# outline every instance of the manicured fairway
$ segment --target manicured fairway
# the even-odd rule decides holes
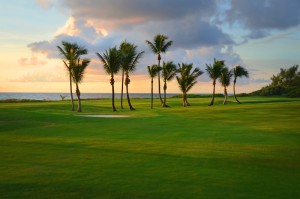
[[[156,107],[151,111],[149,99],[133,99],[132,103],[137,110],[132,112],[126,108],[115,113],[111,111],[110,100],[91,100],[82,102],[83,114],[118,114],[131,116],[126,118],[103,118],[79,117],[79,113],[70,111],[70,101],[47,102],[0,103],[0,198],[223,198],[300,198],[300,99],[248,97],[239,99],[244,103],[240,105],[230,102],[225,106],[221,105],[222,99],[218,98],[215,106],[208,108],[209,98],[190,99],[192,106],[186,108],[180,107],[181,99],[167,99],[171,108],[160,108],[157,99],[155,103]],[[117,101],[117,108],[121,104]]]

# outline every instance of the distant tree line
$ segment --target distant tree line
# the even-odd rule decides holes
[[[300,97],[300,71],[298,71],[298,65],[295,65],[287,69],[285,69],[281,68],[279,73],[277,75],[273,75],[271,78],[272,83],[260,89],[249,94],[250,95],[271,96],[279,96],[296,97]]]
[[[168,37],[159,33],[153,39],[153,41],[145,40],[151,50],[157,57],[158,63],[151,66],[147,66],[148,72],[151,79],[151,110],[153,107],[153,80],[157,75],[158,81],[158,90],[160,102],[162,107],[169,107],[167,104],[167,82],[175,78],[177,81],[182,94],[182,105],[185,107],[191,105],[188,101],[188,93],[193,86],[197,83],[197,78],[204,73],[198,68],[193,68],[193,63],[178,63],[178,66],[171,61],[163,62],[161,66],[161,54],[165,52],[170,48],[174,41],[168,41]],[[135,110],[131,103],[129,95],[130,74],[135,71],[137,65],[144,52],[137,52],[137,46],[124,40],[119,47],[115,46],[106,50],[102,53],[96,53],[102,63],[104,69],[110,76],[110,82],[112,89],[112,110],[116,112],[115,100],[114,77],[121,69],[122,75],[121,100],[121,107],[123,110],[123,86],[125,83],[126,91],[126,96],[130,110]],[[62,56],[62,59],[65,66],[69,73],[71,102],[72,102],[72,110],[74,110],[74,104],[72,86],[72,80],[76,87],[76,93],[78,100],[78,112],[82,111],[81,105],[79,85],[83,78],[85,70],[90,63],[90,59],[82,59],[81,56],[88,53],[87,49],[75,43],[70,43],[66,41],[62,41],[62,46],[57,46]],[[218,60],[214,59],[214,64],[206,64],[206,71],[211,79],[213,80],[213,92],[211,101],[208,106],[214,105],[215,93],[215,88],[217,80],[218,80],[224,88],[224,100],[223,104],[227,104],[227,89],[230,84],[232,77],[234,78],[233,83],[234,96],[237,102],[240,103],[237,98],[235,93],[235,89],[237,78],[242,77],[248,77],[248,71],[243,67],[238,65],[231,69],[227,68],[224,60]],[[161,95],[161,86],[160,77],[163,81],[163,98]]]

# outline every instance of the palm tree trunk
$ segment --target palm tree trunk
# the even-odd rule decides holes
[[[164,100],[162,106],[164,107],[168,107],[166,103],[166,96],[167,84],[165,79],[164,81],[164,88],[163,86],[164,92]]]
[[[131,104],[130,98],[129,95],[128,86],[130,83],[129,75],[126,73],[126,80],[125,81],[126,91],[128,104],[130,108],[130,110],[135,110]]]
[[[76,93],[78,100],[78,110],[76,111],[81,112],[82,112],[81,105],[80,92],[77,82],[76,85]]]
[[[151,109],[153,109],[153,76],[151,79]]]
[[[158,71],[158,83],[159,97],[162,105],[164,103],[161,96],[161,92],[160,79],[160,71]],[[158,54],[158,67],[160,67],[160,62],[161,58],[160,54]]]
[[[215,94],[215,90],[216,80],[214,80],[213,83],[213,90],[212,99],[209,105],[210,106],[212,106],[214,103]]]
[[[74,111],[74,102],[72,90],[72,80],[71,71],[70,73],[70,91],[71,99],[72,107],[72,111]]]
[[[234,96],[237,103],[241,104],[241,102],[237,99],[235,89],[236,81],[236,77],[234,80],[233,90],[234,92]]]
[[[227,98],[228,94],[227,96],[227,90],[225,86],[224,89],[224,98],[223,105],[227,104]]]
[[[186,107],[187,105],[187,98],[186,100],[187,97],[185,92],[183,92],[182,97],[183,97],[182,101],[183,107]]]
[[[112,73],[110,82],[112,86],[112,110],[115,111],[116,111],[114,100],[114,95],[115,97],[114,90],[114,77]]]
[[[124,70],[122,70],[122,80],[121,93],[121,109],[123,109],[123,102],[122,104],[123,100],[123,90],[124,76]]]

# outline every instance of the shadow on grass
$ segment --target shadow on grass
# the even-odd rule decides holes
[[[295,101],[299,102],[300,100],[300,99],[268,99],[264,100],[253,100],[241,101],[242,104],[256,104],[271,103],[287,102],[295,102]]]

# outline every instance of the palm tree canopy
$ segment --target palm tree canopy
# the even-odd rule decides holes
[[[230,85],[231,78],[232,76],[232,72],[226,67],[224,68],[223,69],[219,80],[223,87],[226,87]]]
[[[126,41],[125,41],[121,43],[119,50],[120,50],[121,58],[121,66],[123,70],[127,72],[131,72],[135,70],[136,68],[137,63],[144,53],[144,51],[137,53],[137,46]]]
[[[82,81],[85,69],[86,69],[90,62],[90,60],[88,59],[79,59],[75,61],[75,64],[73,68],[72,66],[72,78],[75,83],[80,83]]]
[[[153,42],[151,42],[147,40],[146,41],[146,42],[149,46],[153,53],[157,54],[164,53],[166,52],[168,48],[172,45],[173,41],[169,41],[167,42],[168,37],[162,34],[158,34],[154,37]]]
[[[76,43],[72,43],[64,41],[62,41],[62,47],[58,46],[57,47],[59,50],[61,55],[63,55],[64,60],[63,60],[67,68],[70,70],[76,59],[77,61],[81,55],[85,55],[89,52],[85,48],[80,46]],[[66,63],[69,62],[68,64]]]
[[[162,68],[157,65],[153,65],[151,66],[147,66],[149,76],[152,78],[154,78]]]
[[[175,64],[171,61],[169,62],[163,62],[162,73],[162,77],[165,81],[169,81],[173,79],[175,76],[177,72],[177,69]]]
[[[121,58],[121,54],[119,50],[115,47],[114,47],[107,50],[103,53],[103,55],[96,53],[97,55],[100,59],[103,64],[105,71],[109,74],[116,74],[120,70]]]
[[[218,79],[221,75],[223,69],[225,65],[225,61],[223,60],[218,60],[214,59],[214,63],[213,65],[209,64],[210,65],[206,64],[206,70],[210,78],[214,80]]]
[[[180,90],[183,92],[187,92],[197,83],[196,78],[203,74],[203,70],[202,72],[199,68],[195,68],[193,71],[193,64],[188,64],[182,63],[182,65],[178,64],[179,68],[178,69],[180,76],[176,76],[177,81],[179,85]]]
[[[237,77],[242,77],[244,76],[248,78],[249,76],[249,74],[247,70],[243,67],[239,65],[236,65],[233,69],[233,74],[236,80]]]

